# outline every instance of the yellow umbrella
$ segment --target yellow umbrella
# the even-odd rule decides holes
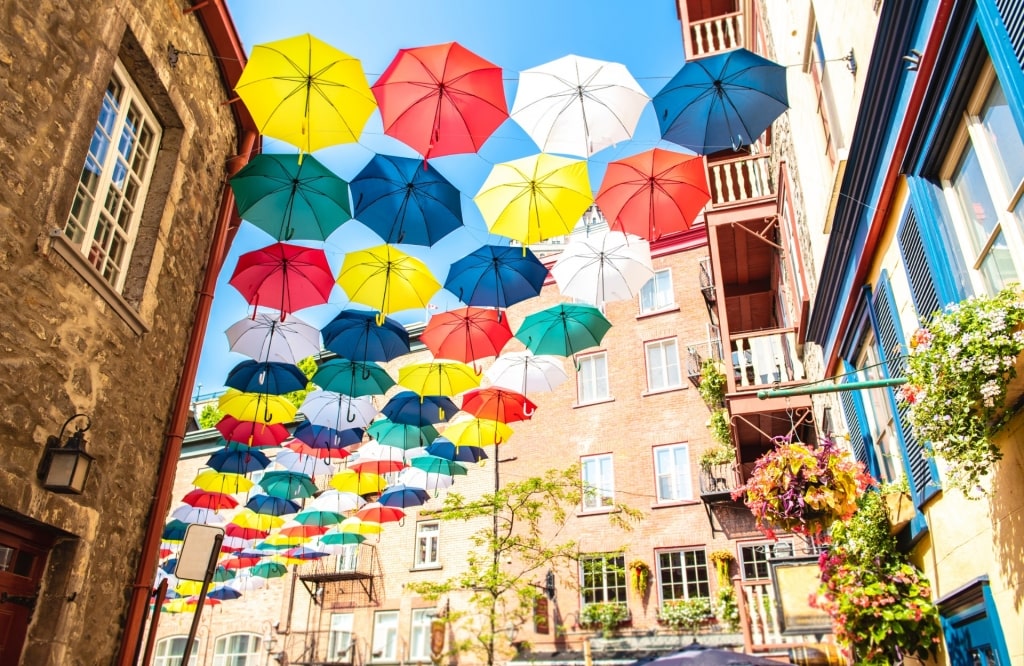
[[[399,369],[398,384],[410,389],[421,396],[452,396],[480,386],[480,376],[467,364],[455,361],[435,360],[430,362],[412,363]]]
[[[474,198],[491,232],[520,241],[525,246],[555,236],[569,234],[594,200],[590,184],[586,162],[542,153],[537,155],[495,165],[477,194]]]
[[[449,423],[443,432],[443,436],[458,446],[472,446],[483,447],[494,444],[500,444],[506,441],[514,432],[508,425],[498,421],[487,419],[474,418],[456,421]]]
[[[257,513],[249,509],[243,509],[230,521],[244,528],[258,530],[265,532],[282,525],[285,521],[285,517]]]
[[[213,469],[204,469],[193,479],[192,484],[205,491],[232,494],[247,491],[253,487],[254,483],[242,474],[219,472]]]
[[[350,517],[342,521],[338,526],[338,530],[343,533],[348,533],[364,535],[381,533],[383,529],[381,523],[368,521],[364,521],[356,517]]]
[[[203,586],[203,581],[181,580],[174,586],[174,591],[184,597],[200,594]]]
[[[219,398],[218,406],[221,411],[241,421],[269,424],[287,423],[294,419],[297,408],[284,397],[259,393],[246,393],[230,388]]]
[[[428,268],[422,261],[386,244],[346,254],[337,281],[351,301],[367,305],[379,311],[377,318],[378,325],[382,324],[385,315],[398,311],[417,308],[424,308],[433,296],[441,287]]]
[[[262,544],[272,548],[291,547],[302,545],[308,541],[308,537],[296,535],[287,535],[279,533],[273,533],[263,539]]]
[[[178,598],[163,602],[161,610],[164,613],[177,613],[190,612],[194,609],[195,605],[189,605],[187,598]]]
[[[308,34],[254,46],[247,63],[235,87],[263,135],[281,140],[297,147],[303,152],[311,152],[327,146],[357,141],[367,120],[376,108],[376,102],[359,60]]]
[[[350,469],[345,469],[333,475],[330,481],[330,485],[339,491],[353,493],[357,495],[363,495],[381,492],[387,486],[387,482],[382,476],[371,473],[359,473]]]

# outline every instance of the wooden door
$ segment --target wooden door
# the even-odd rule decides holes
[[[47,533],[22,524],[11,523],[0,517],[0,666],[19,663],[29,623],[31,619],[50,548],[53,540]]]

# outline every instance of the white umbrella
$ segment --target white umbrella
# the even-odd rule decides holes
[[[564,369],[562,359],[556,356],[544,355],[535,355],[526,350],[522,352],[512,352],[499,356],[485,373],[492,386],[510,389],[525,394],[554,390],[560,384],[568,380],[568,375]]]
[[[434,473],[430,473],[418,468],[408,467],[399,472],[397,482],[408,487],[420,488],[428,492],[432,492],[436,494],[438,490],[450,487],[455,482],[452,476]]]
[[[228,520],[224,515],[213,509],[193,507],[187,504],[183,504],[171,512],[171,517],[186,523],[198,524],[217,525],[227,524]]]
[[[334,474],[336,470],[335,466],[323,460],[307,454],[303,454],[287,449],[277,454],[273,462],[289,471],[295,472],[299,472],[311,477]]]
[[[562,294],[595,305],[633,298],[654,275],[649,242],[642,238],[617,231],[606,231],[573,239],[564,249],[550,270]]]
[[[278,316],[259,312],[253,318],[247,317],[233,324],[225,331],[231,351],[243,354],[261,362],[271,361],[295,364],[300,360],[319,353],[321,349],[319,329],[293,316],[282,322]]]
[[[309,392],[299,410],[312,424],[339,430],[354,428],[362,428],[368,425],[377,414],[377,409],[369,397],[353,397],[330,391],[317,390]]]
[[[241,592],[262,589],[260,588],[266,587],[268,583],[268,579],[246,573],[242,573],[225,583],[226,586],[233,588]]]
[[[306,510],[318,510],[329,511],[341,514],[355,510],[367,503],[362,497],[353,493],[345,492],[331,489],[323,492],[307,504]]]
[[[521,72],[511,116],[538,145],[542,151],[587,157],[606,147],[631,138],[642,112],[651,100],[623,64],[569,55]]]

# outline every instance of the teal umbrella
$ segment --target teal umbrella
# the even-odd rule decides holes
[[[431,425],[418,426],[407,424],[396,423],[388,419],[379,419],[371,424],[367,429],[367,433],[381,444],[406,450],[418,447],[427,447],[440,433]]]
[[[382,395],[396,383],[383,367],[373,361],[356,361],[343,358],[334,358],[322,364],[312,378],[313,383],[325,390],[341,393],[355,397],[371,395]]]
[[[345,516],[337,512],[317,509],[309,509],[298,512],[293,518],[294,521],[303,525],[309,525],[321,527],[327,527],[338,524],[343,520]]]
[[[524,343],[529,350],[539,355],[573,356],[581,350],[600,345],[602,339],[612,325],[597,308],[590,305],[563,303],[526,316],[516,333],[515,337]]]
[[[349,532],[329,531],[319,537],[320,543],[334,546],[339,545],[359,544],[367,538],[363,535]]]
[[[267,495],[290,500],[302,497],[310,497],[319,490],[308,475],[298,472],[275,470],[264,474],[259,483]]]
[[[448,459],[433,455],[426,455],[413,458],[409,465],[422,470],[430,474],[439,474],[448,476],[463,475],[467,475],[467,470],[463,465]]]
[[[351,217],[348,184],[313,157],[307,155],[300,161],[296,154],[261,154],[252,158],[248,164],[230,179],[240,216],[279,240],[303,239],[323,241]]]
[[[250,575],[265,578],[274,578],[284,576],[287,571],[287,567],[283,563],[267,561],[268,562],[262,562],[254,566],[250,570]]]

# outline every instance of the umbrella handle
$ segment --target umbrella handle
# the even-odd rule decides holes
[[[270,423],[273,417],[273,416],[269,411],[269,403],[266,403],[264,410],[264,419],[265,423]]]
[[[524,416],[528,417],[532,417],[532,416],[536,411],[536,409],[530,409],[524,404],[523,408],[523,412]]]
[[[348,412],[346,415],[347,422],[351,423],[355,421],[356,416],[353,412],[351,406],[351,400],[350,400]]]
[[[386,316],[382,311],[378,311],[375,317],[375,321],[378,327],[382,326],[385,320]]]

